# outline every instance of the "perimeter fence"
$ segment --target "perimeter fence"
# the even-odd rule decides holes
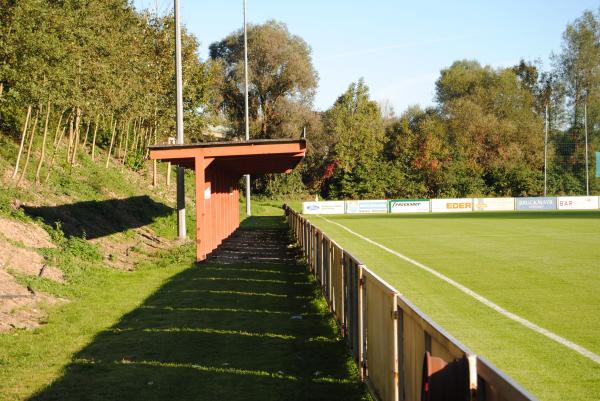
[[[533,397],[485,359],[474,354],[435,323],[395,289],[290,207],[284,206],[287,221],[306,258],[310,270],[319,284],[359,370],[360,376],[376,399],[380,401],[440,401],[444,400],[461,401],[534,401]]]

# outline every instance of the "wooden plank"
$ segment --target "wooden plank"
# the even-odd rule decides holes
[[[478,391],[478,400],[489,401],[536,401],[536,398],[534,397],[512,380],[504,374],[489,362],[483,358],[477,356]]]
[[[335,244],[332,244],[333,255],[332,268],[332,295],[333,311],[339,324],[343,321],[344,312],[343,295],[343,280],[342,257],[343,252],[341,248]]]
[[[362,273],[366,290],[365,300],[366,312],[364,318],[364,323],[366,327],[366,343],[367,377],[378,398],[382,401],[398,401],[397,370],[397,340],[396,322],[394,315],[396,308],[396,293],[380,283],[378,277],[372,276],[366,268]]]
[[[406,400],[419,400],[421,395],[422,371],[425,348],[424,333],[422,328],[418,322],[406,314],[406,310],[403,308],[403,331],[404,347],[403,345],[405,389]],[[399,308],[402,305],[398,304]]]
[[[205,243],[205,239],[203,239],[204,229],[204,217],[205,213],[204,202],[204,195],[203,191],[205,179],[204,159],[202,155],[195,158],[195,186],[196,208],[196,236],[197,240],[196,255],[196,260],[201,261],[206,258]]]
[[[466,354],[472,354],[472,352],[465,346],[453,337],[422,312],[413,304],[400,294],[398,300],[399,307],[403,310],[406,316],[414,321],[426,332],[432,337],[432,341],[435,341],[450,352],[455,358],[459,358]]]

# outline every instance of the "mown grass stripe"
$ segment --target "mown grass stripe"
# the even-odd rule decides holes
[[[600,365],[600,355],[594,353],[586,348],[552,332],[528,320],[505,309],[488,299],[441,273],[415,260],[389,248],[360,234],[341,224],[328,219],[319,215],[319,217],[326,221],[339,227],[353,235],[392,254],[405,261],[435,276],[492,309],[504,316],[572,350],[589,359]]]

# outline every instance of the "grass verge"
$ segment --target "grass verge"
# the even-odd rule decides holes
[[[89,268],[81,282],[74,279],[71,302],[53,310],[46,324],[35,331],[18,331],[0,336],[0,400],[120,400],[127,399],[162,400],[166,399],[191,400],[358,400],[369,399],[350,358],[313,280],[302,265],[257,264],[221,265],[207,263],[195,265],[193,245],[180,249],[162,254],[159,259],[141,266],[132,272]],[[245,229],[284,228],[281,218],[252,218],[245,221]],[[263,206],[275,213],[278,205]]]

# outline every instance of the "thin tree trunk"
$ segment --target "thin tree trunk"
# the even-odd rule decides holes
[[[67,164],[70,164],[72,147],[73,138],[74,130],[74,119],[71,115],[71,117],[68,124],[69,129],[68,142],[67,155],[66,160]]]
[[[57,139],[58,139],[56,144],[54,148],[53,154],[48,168],[47,174],[45,178],[44,183],[47,183],[51,174],[55,159],[63,137],[64,137],[65,131],[66,133],[67,126],[65,125]]]
[[[171,162],[167,162],[167,169],[166,182],[166,186],[168,187],[170,186],[171,176],[171,170],[172,170],[171,166]]]
[[[53,146],[56,146],[57,140],[59,135],[61,131],[61,126],[62,120],[67,109],[65,109],[61,114],[59,118],[58,124],[57,124],[53,141]]]
[[[112,129],[111,140],[109,148],[107,155],[106,163],[105,168],[108,168],[110,160],[110,158],[114,142],[116,131],[117,121],[115,121],[113,126]]]
[[[79,145],[80,137],[81,114],[81,110],[78,106],[76,116],[74,132],[73,153],[72,151],[71,167],[75,166],[76,162],[78,146]]]
[[[127,124],[126,133],[126,137],[124,153],[123,162],[125,164],[127,160],[128,151],[129,141],[129,135],[130,121],[128,121]],[[134,123],[135,125],[135,122]]]
[[[1,98],[3,94],[4,84],[5,83],[0,82],[0,98]]]
[[[19,150],[13,173],[11,179],[15,179],[18,173],[18,170],[22,153],[24,146],[26,136],[30,117],[31,116],[31,112],[32,106],[29,106],[28,109],[26,119],[24,123],[21,141]]]
[[[47,113],[44,126],[44,130],[41,150],[40,159],[37,166],[35,180],[38,185],[40,181],[40,174],[43,163],[44,163],[48,128],[49,119],[51,107],[50,101],[48,101],[47,106]]]
[[[91,124],[91,120],[88,120],[88,122],[84,139],[82,146],[82,149],[86,149],[84,148],[86,147],[89,134]]]
[[[134,139],[134,142],[132,148],[132,153],[137,153],[138,149],[138,143],[144,132],[144,129],[141,129],[138,134]]]
[[[93,136],[92,142],[92,146],[91,155],[92,161],[95,161],[95,152],[96,140],[99,122],[100,115],[97,115],[95,122],[95,126]]]
[[[125,121],[123,121],[122,127],[120,131],[121,132],[117,134],[118,146],[116,153],[116,157],[117,159],[121,159],[123,161],[122,155],[123,139],[123,132],[125,129]]]
[[[158,180],[157,179],[157,161],[155,158],[153,161],[153,179],[152,184],[154,188],[156,188]],[[155,129],[154,142],[155,146],[157,143],[157,129]]]
[[[25,163],[19,179],[17,183],[17,186],[19,186],[25,175],[27,170],[31,155],[32,145],[33,145],[33,141],[37,127],[39,115],[39,108],[36,112],[36,116],[35,116],[33,125],[32,126],[27,152]]]
[[[152,143],[153,136],[152,133],[153,130],[149,130],[148,138],[146,142],[146,144],[144,156],[144,160],[146,160],[149,158],[149,154],[150,150],[149,147]],[[155,134],[154,137],[156,136]]]

